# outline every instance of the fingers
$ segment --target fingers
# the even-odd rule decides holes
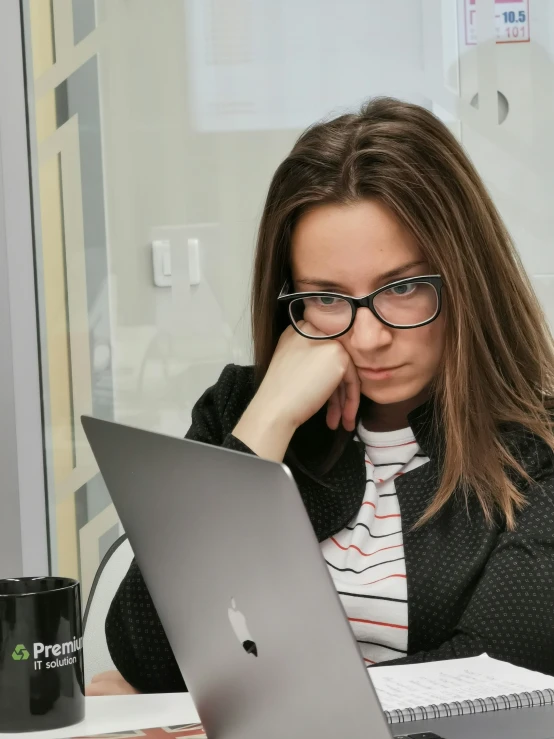
[[[114,684],[110,682],[105,682],[98,680],[100,681],[92,682],[85,688],[85,696],[90,697],[102,696],[107,695],[114,694],[110,690]]]
[[[360,402],[360,382],[354,364],[350,361],[344,377],[342,385],[345,392],[345,400],[342,407],[342,422],[345,429],[351,431],[355,431],[356,418]]]
[[[352,363],[351,363],[343,381],[335,391],[328,402],[327,417],[327,425],[333,430],[337,429],[341,420],[345,429],[349,431],[355,430],[356,419],[360,401],[360,386],[358,376]]]
[[[122,676],[118,671],[107,671],[109,672],[99,673],[93,677],[90,684],[86,687],[85,692],[85,696],[127,695],[138,693]]]
[[[139,693],[134,688],[124,681],[120,683],[113,681],[97,681],[88,685],[85,690],[85,696],[89,697],[93,697],[113,695],[129,695]]]
[[[91,681],[92,683],[96,682],[113,681],[120,681],[124,679],[121,674],[116,670],[113,670],[100,673],[93,676]]]
[[[347,431],[354,431],[360,402],[360,385],[359,378],[354,365],[352,361],[349,361],[343,380],[328,401],[327,418],[327,425],[333,430],[337,429],[341,420],[344,427]]]
[[[341,411],[341,416],[345,405],[346,399],[346,389],[343,381],[341,383],[338,388],[339,396]]]
[[[327,416],[326,418],[328,427],[333,430],[337,429],[341,419],[342,411],[342,406],[340,402],[338,389],[336,389],[331,396],[328,402],[327,409]]]

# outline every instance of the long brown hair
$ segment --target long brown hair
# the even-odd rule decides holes
[[[260,379],[266,373],[280,335],[289,321],[277,307],[277,296],[289,269],[291,235],[296,222],[307,209],[325,203],[346,204],[369,198],[385,204],[414,236],[432,268],[443,276],[447,303],[447,332],[444,360],[433,390],[444,430],[444,455],[440,487],[419,524],[435,515],[457,490],[477,496],[489,522],[498,510],[503,513],[508,529],[515,526],[515,513],[526,501],[513,480],[515,475],[530,479],[517,458],[504,441],[500,430],[504,424],[520,424],[554,448],[551,420],[544,402],[554,395],[554,351],[550,331],[509,235],[481,179],[456,139],[436,117],[421,107],[388,98],[378,98],[366,103],[358,114],[348,114],[313,126],[303,133],[272,179],[260,226],[254,267],[252,314],[255,362]]]

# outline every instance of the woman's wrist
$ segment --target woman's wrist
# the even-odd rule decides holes
[[[275,407],[273,403],[263,403],[261,399],[255,397],[246,410],[233,431],[233,435],[245,444],[259,456],[273,461],[282,462],[293,435],[296,430],[296,424],[284,414],[280,408]]]

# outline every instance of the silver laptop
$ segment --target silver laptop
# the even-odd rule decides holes
[[[286,466],[229,450],[84,417],[83,425],[102,474],[122,522],[184,678],[209,737],[220,739],[390,739],[391,734],[291,473]],[[415,736],[425,730],[451,739],[471,736],[514,737],[514,717],[492,714],[394,726],[394,734]],[[529,712],[516,711],[525,737],[551,737],[554,713],[543,712],[544,729],[532,730]]]

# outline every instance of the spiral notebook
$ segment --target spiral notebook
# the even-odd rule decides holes
[[[554,677],[522,668],[482,655],[478,657],[410,665],[370,668],[369,673],[389,724],[418,720],[438,718],[554,704]]]

